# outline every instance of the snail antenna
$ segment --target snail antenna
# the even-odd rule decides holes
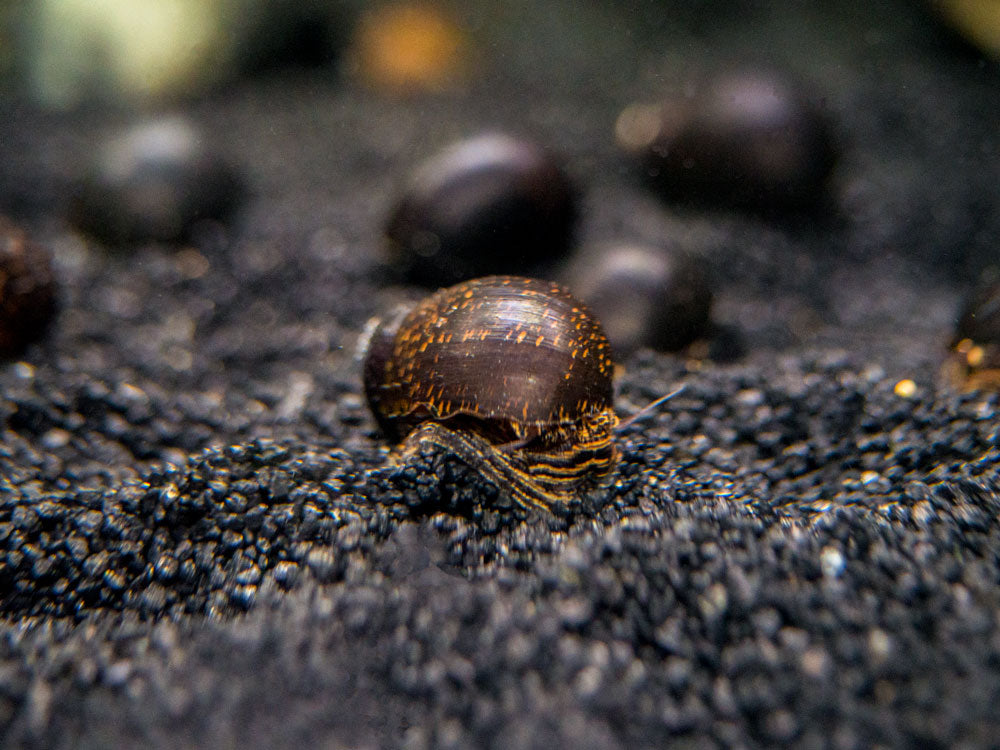
[[[619,423],[615,430],[616,432],[620,432],[635,423],[648,417],[664,403],[685,390],[687,384],[682,384],[665,395],[658,398],[648,404],[638,411]]]

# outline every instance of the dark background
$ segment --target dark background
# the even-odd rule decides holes
[[[66,227],[68,192],[101,141],[137,118],[133,110],[98,102],[52,113],[11,92],[0,113],[0,206],[54,251],[62,308],[47,338],[0,368],[0,587],[0,735],[13,745],[97,747],[117,744],[366,747],[647,747],[690,744],[976,747],[995,743],[1000,682],[1000,575],[995,394],[961,394],[938,378],[961,300],[995,260],[1000,230],[999,69],[918,3],[549,3],[464,8],[480,57],[464,90],[412,97],[385,96],[359,84],[340,61],[311,70],[283,69],[229,82],[199,99],[175,103],[245,175],[251,195],[230,223],[206,227],[189,248],[150,244],[110,251]],[[529,136],[557,148],[584,194],[579,244],[635,239],[695,254],[713,279],[716,323],[738,335],[745,355],[727,363],[642,352],[625,361],[618,402],[623,415],[684,382],[686,391],[622,438],[623,461],[604,504],[586,505],[560,526],[492,505],[496,492],[453,458],[430,454],[401,469],[385,468],[387,449],[363,403],[355,342],[369,317],[423,293],[396,283],[380,241],[385,216],[413,166],[443,145],[488,128]],[[732,64],[764,64],[802,80],[830,118],[840,151],[828,212],[789,220],[665,203],[647,191],[613,143],[613,122],[624,105],[682,91],[701,76]],[[918,385],[911,399],[892,390],[903,377]]]

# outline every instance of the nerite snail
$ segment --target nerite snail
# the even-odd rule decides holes
[[[950,353],[944,364],[943,373],[947,380],[953,385],[967,391],[981,389],[1000,390],[1000,281],[989,278],[975,287],[965,302],[956,325]]]
[[[408,281],[426,286],[436,287],[503,271],[529,273],[547,268],[570,250],[577,217],[577,192],[559,158],[545,147],[530,140],[497,133],[488,133],[454,143],[420,165],[389,216],[385,232],[393,263]]]
[[[619,421],[613,409],[613,365],[610,346],[600,326],[585,307],[557,284],[519,277],[493,276],[468,281],[439,291],[410,310],[379,326],[372,335],[364,361],[364,384],[369,405],[388,437],[403,442],[403,454],[429,442],[450,450],[509,493],[520,506],[548,511],[568,503],[609,475],[618,457],[613,440]]]
[[[57,291],[52,266],[51,253],[48,248],[35,242],[23,228],[4,216],[0,216],[0,359],[16,356],[45,332],[55,315],[57,306]]]
[[[825,113],[801,90],[801,86],[783,74],[768,70],[748,69],[722,72],[703,81],[693,96],[675,97],[660,104],[632,104],[622,112],[616,124],[616,139],[621,148],[635,159],[645,177],[668,199],[734,205],[776,214],[791,210],[822,208],[838,152]]]

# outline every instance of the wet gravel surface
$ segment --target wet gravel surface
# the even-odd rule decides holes
[[[66,192],[101,136],[128,122],[126,114],[97,110],[54,116],[7,103],[0,130],[2,206],[55,251],[63,308],[48,338],[0,368],[0,740],[13,747],[234,746],[593,748],[728,745],[988,747],[1000,736],[1000,498],[997,394],[958,392],[937,375],[963,294],[994,258],[1000,227],[996,68],[956,45],[917,9],[903,3],[878,10],[841,4],[796,17],[755,6],[748,26],[731,7],[709,22],[682,14],[675,29],[646,8],[631,35],[586,37],[594,54],[574,57],[574,76],[524,62],[525,41],[510,31],[496,43],[510,55],[487,76],[490,91],[406,101],[382,99],[325,72],[243,82],[185,111],[246,174],[252,197],[229,226],[203,225],[186,248],[149,245],[109,251],[65,228]],[[740,344],[715,360],[640,352],[624,362],[617,403],[623,416],[683,383],[686,390],[620,437],[622,459],[610,487],[555,518],[525,515],[457,458],[431,450],[395,467],[361,396],[356,342],[368,317],[422,292],[398,284],[379,244],[383,218],[413,165],[455,138],[498,127],[537,138],[560,149],[584,196],[579,242],[647,241],[694,254],[713,278],[718,334]],[[733,58],[780,37],[771,60],[815,83],[843,145],[827,213],[785,221],[659,202],[615,151],[610,133],[620,107],[712,65],[720,42]],[[592,9],[574,23],[604,28],[618,16]],[[554,31],[534,17],[534,42]]]

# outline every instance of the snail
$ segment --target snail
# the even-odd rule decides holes
[[[567,275],[570,285],[600,319],[617,357],[627,357],[643,346],[663,351],[680,351],[709,332],[712,291],[701,262],[684,254],[636,244],[615,244],[591,250],[572,265]]]
[[[563,287],[550,282],[511,276],[488,276],[439,290],[409,311],[401,310],[372,332],[362,366],[368,403],[386,435],[402,444],[404,458],[429,443],[450,450],[508,493],[523,508],[548,511],[563,507],[610,475],[619,457],[613,440],[620,422],[613,408],[613,364],[610,345],[597,319]]]
[[[826,116],[793,82],[780,74],[764,70],[732,70],[705,80],[694,97],[677,97],[658,105],[632,104],[621,113],[616,124],[616,139],[620,147],[635,159],[650,182],[668,198],[726,204],[769,212],[817,208],[822,204],[837,154]]]
[[[206,219],[223,220],[235,211],[243,196],[243,180],[232,165],[205,145],[199,130],[185,117],[162,117],[135,126],[106,144],[88,173],[75,185],[70,208],[70,222],[82,231],[110,245],[122,246],[145,242],[177,243],[189,237],[194,227]]]
[[[949,353],[943,368],[943,374],[950,383],[964,390],[989,389],[1000,390],[1000,280],[988,279],[975,288],[966,300],[957,322]]]
[[[393,263],[408,281],[430,287],[451,284],[479,276],[497,273],[536,273],[552,265],[570,250],[577,216],[577,193],[558,158],[536,142],[498,133],[488,133],[455,143],[421,165],[389,216],[385,232]]]
[[[5,217],[0,216],[0,358],[9,358],[17,355],[46,331],[57,309],[56,285],[53,273],[51,254],[48,248],[33,241],[22,227]]]

